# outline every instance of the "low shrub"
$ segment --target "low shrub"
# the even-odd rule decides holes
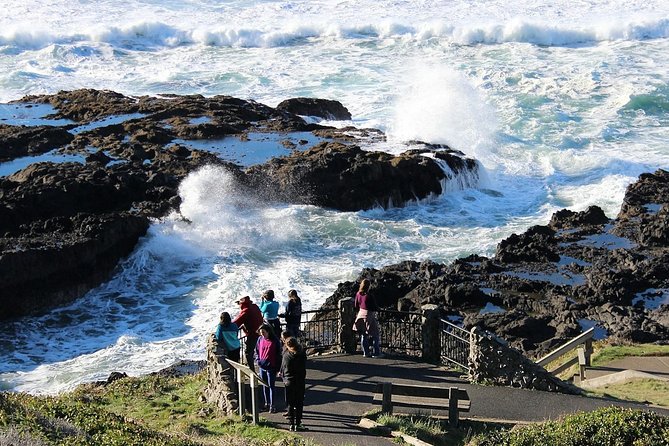
[[[472,446],[533,446],[537,445],[550,446],[669,446],[669,418],[657,414],[649,411],[626,409],[618,407],[609,407],[590,412],[583,412],[568,416],[559,421],[554,421],[515,428],[509,431],[500,431],[477,437],[469,444]]]

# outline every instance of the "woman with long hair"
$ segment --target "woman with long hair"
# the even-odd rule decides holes
[[[354,326],[356,330],[361,337],[361,345],[364,357],[381,357],[380,346],[380,335],[378,322],[376,317],[376,313],[378,306],[373,296],[370,292],[370,281],[367,279],[363,279],[360,284],[359,289],[355,298],[355,306],[357,314]],[[373,348],[370,351],[370,340]]]
[[[276,336],[272,328],[269,324],[263,323],[258,331],[260,335],[257,341],[255,349],[255,355],[259,370],[260,377],[268,386],[263,387],[264,409],[269,410],[271,414],[276,412],[275,403],[275,387],[276,377],[281,365],[281,348],[279,339]]]
[[[239,327],[231,321],[231,315],[227,312],[223,312],[220,317],[220,321],[216,328],[215,334],[214,335],[219,348],[222,348],[225,353],[227,358],[238,363],[240,360],[240,347],[241,347],[238,335]]]

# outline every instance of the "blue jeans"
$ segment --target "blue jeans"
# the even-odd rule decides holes
[[[270,409],[275,408],[274,404],[275,396],[275,386],[277,371],[271,371],[266,369],[260,368],[260,372],[259,375],[263,381],[265,381],[270,387],[262,386],[263,396],[265,405]]]
[[[370,336],[364,333],[361,337],[361,345],[364,356],[378,356],[380,353],[379,336]],[[371,338],[373,352],[369,352],[369,341]]]

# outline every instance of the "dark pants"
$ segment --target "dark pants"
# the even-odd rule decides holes
[[[291,336],[295,337],[299,337],[300,333],[300,323],[288,323],[287,321],[286,326],[286,331],[290,333]]]
[[[289,422],[291,426],[296,426],[302,424],[303,409],[304,405],[305,385],[304,380],[292,380],[285,383],[286,400],[287,404]]]
[[[273,330],[275,335],[280,338],[281,332],[281,326],[280,321],[277,317],[277,319],[267,320],[266,322],[271,326]]]
[[[239,363],[240,361],[240,348],[239,348],[232,350],[228,351],[227,356],[227,358],[231,360]]]
[[[254,360],[255,349],[259,335],[252,333],[254,334],[249,333],[246,337],[245,344],[245,353],[246,365],[253,370],[255,371]]]

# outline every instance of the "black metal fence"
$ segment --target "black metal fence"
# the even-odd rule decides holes
[[[453,364],[468,371],[469,370],[468,361],[470,350],[469,332],[462,328],[443,319],[440,319],[440,340],[441,350],[440,355],[442,364]]]
[[[384,310],[377,311],[377,318],[379,323],[381,347],[382,351],[395,355],[418,357],[422,356],[422,326],[421,322],[422,314],[415,312]]]
[[[300,327],[300,334],[298,337],[302,345],[306,348],[324,349],[339,346],[339,314],[337,308],[325,308],[323,309],[307,311],[302,312],[302,321]]]

